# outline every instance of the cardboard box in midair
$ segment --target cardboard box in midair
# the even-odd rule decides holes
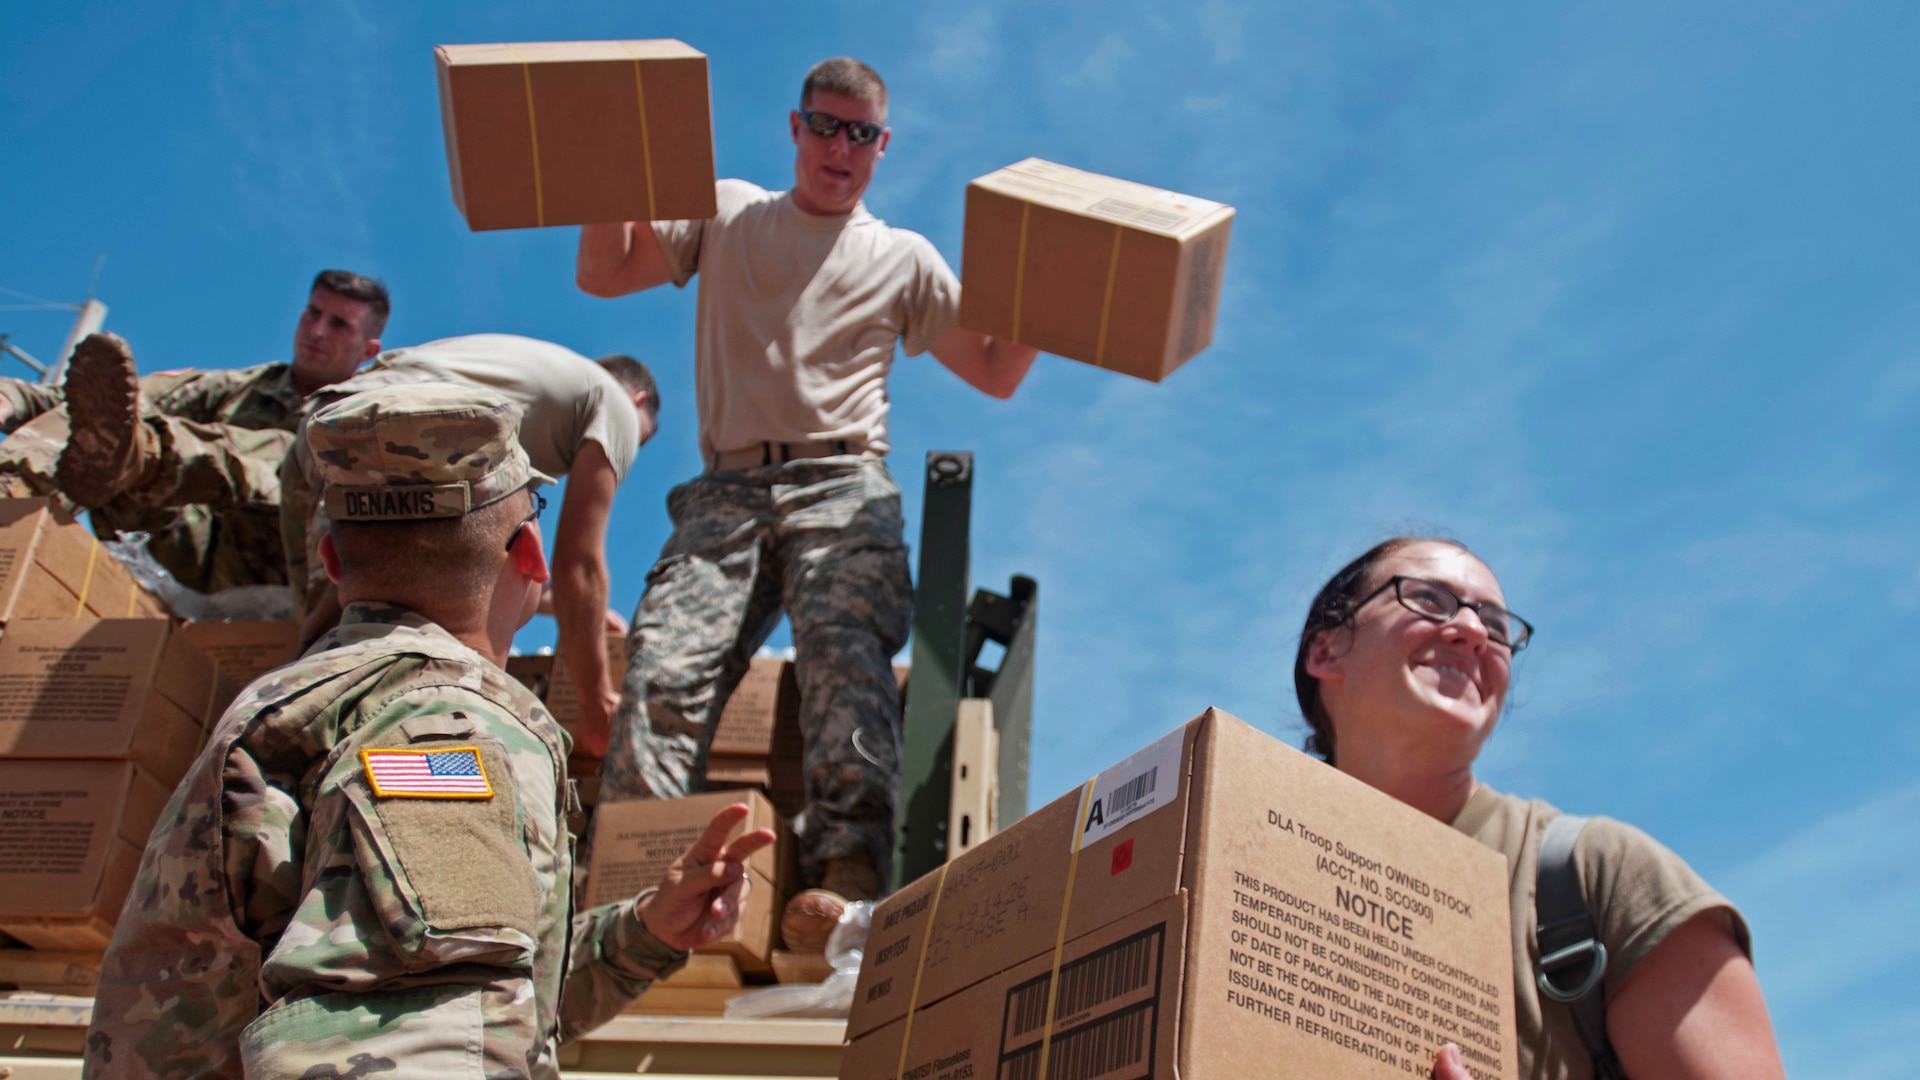
[[[170,795],[170,789],[128,761],[0,760],[0,930],[36,949],[104,950],[137,870],[150,832]]]
[[[436,49],[442,116],[454,201],[473,230],[713,217],[717,209],[706,55],[674,39],[617,41],[444,45]]]
[[[675,799],[639,800],[600,803],[596,808],[586,903],[591,907],[630,898],[659,883],[666,868],[691,846],[720,808],[744,801],[752,811],[732,835],[759,828],[773,829],[782,841],[755,854],[747,860],[748,888],[738,924],[727,936],[697,951],[731,956],[744,972],[771,973],[771,953],[779,946],[778,921],[783,902],[781,864],[788,837],[771,803],[757,791],[704,793]]]
[[[1263,1076],[1381,1078],[1427,1074],[1440,1044],[1457,1042],[1476,1078],[1517,1077],[1506,866],[1500,854],[1221,712],[1212,710],[887,899],[876,911],[848,1028],[845,1080],[906,1076],[934,1080],[969,1062],[974,1076],[1033,1077],[1047,1060],[1049,1077],[1243,1077],[1254,1062]]]
[[[198,646],[166,619],[18,620],[0,633],[0,758],[130,760],[169,789],[185,775],[208,729],[234,697],[236,689]]]
[[[49,500],[42,498],[0,499],[0,626],[27,619],[162,617],[166,614],[159,604],[84,527],[56,516]]]
[[[966,192],[960,326],[1157,383],[1211,342],[1234,209],[1226,205],[1029,158],[970,182]]]

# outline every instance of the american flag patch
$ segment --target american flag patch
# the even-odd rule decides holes
[[[434,750],[397,749],[361,749],[360,754],[368,779],[377,797],[395,797],[467,799],[488,799],[494,795],[476,747],[454,747]]]

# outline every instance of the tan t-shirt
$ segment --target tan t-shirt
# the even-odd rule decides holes
[[[478,334],[438,340],[382,353],[368,368],[347,381],[329,388],[331,394],[353,393],[379,386],[426,381],[460,382],[490,388],[520,404],[522,411],[520,438],[534,468],[555,479],[569,472],[580,447],[588,440],[600,444],[620,481],[624,480],[640,445],[640,420],[629,393],[598,363],[560,345],[517,335]]]
[[[1751,953],[1748,931],[1741,914],[1675,854],[1637,828],[1606,818],[1593,817],[1582,831],[1573,851],[1588,910],[1608,955],[1604,989],[1610,999],[1634,968],[1677,928],[1701,912],[1713,912],[1723,919],[1743,950]],[[1546,823],[1562,812],[1544,802],[1503,795],[1479,784],[1451,826],[1508,857],[1513,925],[1520,1075],[1527,1080],[1592,1080],[1591,1062],[1566,1007],[1542,1002],[1533,976],[1535,912],[1539,844]]]
[[[917,233],[888,226],[859,205],[848,215],[824,218],[799,210],[788,193],[771,193],[743,180],[717,183],[718,214],[712,219],[653,223],[656,235],[677,287],[700,275],[696,324],[696,390],[702,456],[771,442],[848,441],[880,454],[888,449],[886,380],[898,342],[910,357],[926,351],[958,321],[959,283],[933,245]]]

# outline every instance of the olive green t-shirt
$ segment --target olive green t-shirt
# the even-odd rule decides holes
[[[1607,953],[1605,990],[1610,999],[1635,968],[1675,929],[1705,911],[1721,918],[1744,951],[1751,955],[1749,934],[1741,914],[1674,853],[1637,828],[1603,817],[1594,817],[1583,830],[1573,852],[1588,910]],[[1562,812],[1545,802],[1501,794],[1481,783],[1451,824],[1455,829],[1508,856],[1520,1076],[1526,1080],[1592,1080],[1591,1062],[1566,1007],[1541,1000],[1534,978],[1538,851],[1545,824]]]

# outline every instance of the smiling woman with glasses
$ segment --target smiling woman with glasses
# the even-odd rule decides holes
[[[1300,636],[1294,667],[1296,696],[1311,733],[1305,747],[1341,770],[1506,854],[1511,869],[1520,1075],[1555,1080],[1669,1077],[1762,1080],[1784,1076],[1741,915],[1673,853],[1633,827],[1601,817],[1567,831],[1570,867],[1592,926],[1557,921],[1545,929],[1548,956],[1538,969],[1536,881],[1547,824],[1561,813],[1546,803],[1501,794],[1474,780],[1474,761],[1502,715],[1517,655],[1531,644],[1534,626],[1510,610],[1493,571],[1454,541],[1401,537],[1378,544],[1335,574],[1315,596]],[[1448,1049],[1433,1068],[1438,1080],[1467,1080],[1458,1050]]]

